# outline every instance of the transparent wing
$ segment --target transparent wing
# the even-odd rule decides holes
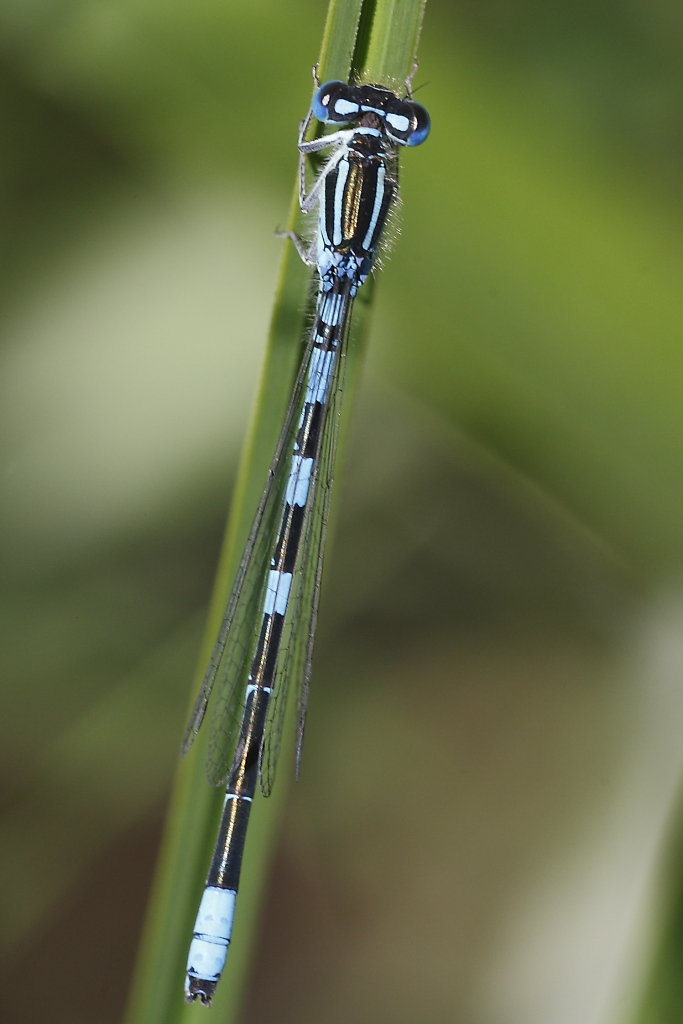
[[[292,663],[289,670],[296,681],[297,727],[295,773],[298,781],[308,698],[313,647],[315,637],[324,558],[325,543],[339,435],[341,404],[346,366],[346,351],[340,361],[339,382],[332,399],[329,418],[329,426],[321,458],[319,487],[321,500],[313,511],[311,551],[318,552],[317,557],[312,557],[304,572],[305,589],[310,595],[310,617],[307,629],[302,629],[296,638],[296,643],[288,653]],[[305,596],[302,607],[306,607]]]
[[[325,539],[339,430],[341,399],[343,393],[351,300],[346,308],[340,346],[321,432],[314,473],[306,504],[303,534],[295,574],[295,590],[290,599],[271,700],[269,704],[260,756],[259,783],[264,796],[268,796],[272,790],[280,751],[289,686],[294,683],[298,706],[296,769],[298,775],[319,599]]]
[[[182,755],[189,750],[202,724],[211,695],[215,692],[206,776],[213,785],[222,785],[227,777],[232,761],[234,745],[241,715],[249,658],[260,623],[260,605],[267,575],[266,569],[284,500],[288,471],[288,454],[292,447],[305,391],[306,373],[313,345],[311,335],[301,361],[291,400],[269,470],[266,483],[250,531],[220,630],[181,747]]]

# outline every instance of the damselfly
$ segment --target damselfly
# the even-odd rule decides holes
[[[319,206],[318,228],[310,251],[293,233],[288,233],[304,262],[317,268],[318,294],[314,320],[288,410],[215,647],[185,737],[183,751],[189,748],[201,725],[211,693],[215,690],[207,766],[209,782],[227,787],[217,841],[195,925],[187,966],[186,998],[209,1005],[224,966],[230,937],[249,813],[257,782],[266,797],[272,788],[279,751],[288,689],[293,682],[298,698],[296,769],[298,777],[338,428],[351,307],[356,293],[370,272],[390,208],[396,202],[398,183],[398,146],[418,146],[429,134],[430,120],[423,106],[381,87],[332,81],[317,87],[309,113],[299,128],[300,205],[305,214]],[[306,192],[306,156],[324,149],[332,151],[310,192]],[[351,125],[307,142],[306,136],[312,117],[325,124]]]

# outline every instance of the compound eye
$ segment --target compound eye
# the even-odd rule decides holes
[[[420,104],[413,101],[407,101],[406,105],[411,108],[413,118],[413,122],[411,130],[406,140],[406,145],[411,146],[416,146],[425,141],[429,134],[431,125],[431,119],[426,109]]]
[[[388,135],[396,142],[403,145],[412,146],[418,145],[427,138],[430,128],[430,119],[426,109],[419,104],[409,100],[401,100],[394,98],[387,106],[385,117],[385,124]]]
[[[342,81],[331,81],[321,85],[313,97],[312,110],[315,117],[323,123],[328,121],[347,122],[358,116],[360,109],[354,90]]]

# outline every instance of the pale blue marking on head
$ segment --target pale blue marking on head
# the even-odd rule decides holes
[[[394,113],[388,113],[386,116],[386,120],[391,127],[398,132],[406,132],[411,122],[407,116]]]
[[[340,98],[335,101],[334,106],[335,113],[341,116],[353,116],[359,112],[359,105],[356,103],[343,98]]]

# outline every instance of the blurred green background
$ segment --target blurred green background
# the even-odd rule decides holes
[[[434,121],[429,143],[403,159],[401,233],[379,283],[369,356],[337,493],[334,548],[328,562],[301,783],[290,790],[244,1021],[502,1024],[661,1024],[683,1020],[678,808],[683,726],[683,386],[682,85],[683,13],[665,0],[429,1],[416,86]],[[295,175],[297,123],[307,107],[326,9],[324,1],[3,0],[0,4],[0,305],[1,582],[0,723],[1,1018],[13,1024],[107,1024],[121,1020],[235,469],[258,377],[282,245],[272,234],[286,219]]]

